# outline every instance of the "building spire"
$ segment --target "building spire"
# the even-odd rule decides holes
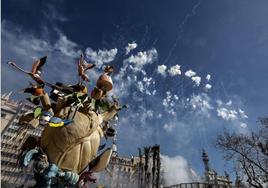
[[[205,172],[209,172],[210,170],[209,159],[207,154],[205,150],[203,148],[202,156],[205,169]]]

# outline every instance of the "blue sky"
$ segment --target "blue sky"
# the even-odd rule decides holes
[[[153,0],[143,1],[50,1],[30,0],[26,1],[2,0],[1,64],[2,92],[14,91],[13,98],[22,99],[27,96],[18,92],[27,85],[29,79],[7,66],[5,62],[9,60],[13,60],[23,67],[30,69],[33,60],[44,55],[48,55],[47,65],[44,69],[44,78],[50,82],[61,81],[74,84],[77,80],[75,60],[82,51],[87,55],[88,61],[95,62],[99,67],[88,73],[92,81],[88,87],[92,89],[102,66],[106,64],[113,64],[117,70],[113,78],[115,87],[113,92],[118,95],[123,103],[129,104],[130,108],[120,114],[118,129],[118,144],[119,152],[123,155],[137,154],[137,147],[157,143],[161,145],[162,153],[172,159],[176,159],[179,164],[182,156],[200,176],[203,171],[203,167],[200,159],[202,147],[206,149],[210,155],[212,166],[221,173],[225,170],[230,170],[230,166],[225,166],[221,154],[213,145],[216,135],[225,129],[236,132],[246,133],[256,128],[258,117],[267,116],[268,92],[267,72],[268,68],[268,22],[267,1],[233,0],[206,0],[157,1]],[[183,176],[178,180],[187,181],[183,173],[185,167],[183,160],[181,169],[177,172]],[[187,74],[190,69],[195,73],[194,77]],[[130,53],[126,54],[126,48],[129,44]],[[212,85],[210,89],[205,89],[206,84]],[[209,73],[212,79],[205,79]]]

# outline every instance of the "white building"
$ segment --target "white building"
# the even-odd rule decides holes
[[[18,163],[19,155],[21,152],[21,147],[22,145],[29,135],[34,136],[39,139],[42,131],[42,127],[38,127],[35,129],[30,128],[30,126],[22,126],[17,123],[22,114],[29,111],[33,111],[34,105],[27,102],[16,102],[10,99],[11,92],[10,94],[5,94],[1,95],[1,185],[7,187],[12,187],[29,184],[32,184],[32,174],[27,172],[23,171],[23,169],[19,167]]]

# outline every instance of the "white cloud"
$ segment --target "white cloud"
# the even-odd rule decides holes
[[[105,50],[100,50],[99,48],[98,52],[96,51],[95,51],[89,47],[89,48],[86,49],[85,53],[87,58],[92,62],[96,64],[98,68],[102,67],[103,64],[108,63],[109,63],[114,60],[116,56],[118,51],[117,48],[112,49],[108,50],[104,49]]]
[[[199,86],[201,82],[201,77],[197,76],[194,76],[191,78],[192,80],[195,84],[195,86]]]
[[[216,102],[218,106],[217,111],[217,115],[223,119],[228,121],[228,120],[232,121],[237,120],[241,121],[243,119],[247,119],[248,117],[245,112],[241,108],[235,109],[233,106],[233,101],[231,100],[227,101],[229,102],[224,103],[220,100],[217,100]]]
[[[150,64],[154,62],[157,58],[157,52],[154,48],[150,50],[142,52],[138,52],[136,55],[132,55],[128,58],[123,61],[123,66],[119,69],[119,73],[114,76],[115,86],[114,90],[116,91],[114,93],[121,97],[127,97],[127,96],[135,94],[135,100],[141,101],[142,100],[141,96],[134,91],[135,92],[129,92],[133,86],[141,93],[151,96],[156,94],[157,90],[155,88],[155,80],[151,77],[147,76],[147,74],[143,68],[146,64]]]
[[[224,107],[220,107],[222,108],[218,108],[217,111],[217,115],[223,119],[226,120],[234,120],[238,119],[237,115],[237,111],[235,110],[229,110]]]
[[[162,105],[166,108],[165,109],[167,112],[168,113],[174,116],[176,115],[175,109],[176,105],[176,101],[180,98],[175,94],[176,95],[172,95],[170,91],[167,91],[166,94],[166,99],[165,97],[162,101]]]
[[[245,128],[247,127],[247,124],[245,123],[240,123],[240,127]]]
[[[147,143],[149,137],[150,139],[152,135],[155,135],[154,129],[155,128],[151,126],[150,127],[149,122],[151,122],[154,117],[154,111],[141,103],[138,104],[140,104],[137,108],[133,109],[134,108],[129,108],[127,112],[128,116],[120,116],[119,119],[119,128],[118,130],[120,137],[121,140],[125,140],[129,145],[132,141],[136,148],[137,143],[139,145],[146,145],[145,142]],[[128,134],[126,135],[122,133],[126,132],[127,130]],[[140,132],[141,128],[144,131]],[[122,125],[126,125],[127,126],[122,126]]]
[[[154,95],[156,94],[156,90],[154,90],[155,81],[154,81],[152,77],[146,77],[146,76],[140,81],[138,81],[136,85],[138,89],[141,93],[144,93],[148,95]]]
[[[143,81],[149,86],[153,80],[153,78],[151,77],[145,77],[144,76]]]
[[[147,117],[152,118],[153,116],[154,115],[152,110],[146,110]]]
[[[73,71],[76,67],[73,62],[75,58],[79,57],[80,51],[80,47],[76,42],[72,41],[64,34],[56,28],[52,29],[56,35],[50,36],[48,32],[43,32],[41,36],[39,34],[38,36],[12,23],[7,21],[3,21],[1,35],[2,33],[2,41],[4,45],[5,43],[5,48],[2,48],[3,51],[2,56],[2,60],[6,61],[11,60],[15,61],[20,66],[24,68],[29,70],[32,62],[36,59],[42,57],[46,55],[48,59],[46,64],[43,70],[43,76],[46,81],[54,81],[56,80],[60,82],[66,83],[67,81],[71,83],[78,82],[77,73]],[[26,86],[28,78],[25,75],[19,74],[17,75],[21,78],[19,83],[16,78],[11,78],[10,74],[6,79],[9,83],[7,87],[13,90],[16,88],[22,88]],[[6,66],[1,66],[9,73],[14,71],[10,67]],[[62,74],[61,66],[64,66],[64,74]],[[43,26],[45,31],[48,27]]]
[[[127,56],[130,52],[132,50],[136,48],[137,48],[138,45],[137,44],[134,40],[132,43],[128,43],[128,44],[125,49],[126,49],[126,54]]]
[[[51,5],[47,5],[47,9],[43,11],[43,13],[46,17],[49,20],[54,21],[67,22],[68,20],[68,18],[67,18],[57,10],[56,9],[55,7]]]
[[[153,49],[146,51],[142,52],[138,52],[136,55],[132,55],[128,58],[123,61],[125,62],[132,63],[135,67],[136,71],[140,70],[142,69],[144,65],[153,63],[157,58],[158,54],[156,49],[153,48]]]
[[[229,100],[229,101],[225,103],[220,100],[217,100],[216,102],[218,106],[216,112],[217,112],[217,116],[223,119],[223,120],[231,122],[231,123],[237,127],[239,132],[244,133],[246,133],[243,131],[247,131],[247,124],[245,121],[248,117],[245,112],[245,111],[240,108],[235,108],[235,105],[234,105],[232,100]]]
[[[180,75],[181,75],[181,72],[180,67],[182,66],[178,65],[175,65],[171,67],[170,68],[168,71],[171,76]]]
[[[208,84],[205,85],[205,90],[208,91],[212,88],[212,85]]]
[[[29,33],[25,32],[20,28],[19,28],[12,24],[4,20],[2,23],[2,29],[1,33],[2,37],[2,41],[4,41],[6,45],[5,49],[10,46],[12,46],[10,50],[16,54],[18,56],[27,56],[32,58],[41,52],[45,52],[47,53],[52,51],[53,49],[53,45],[49,40],[47,41],[41,39]],[[12,58],[16,58],[14,57],[9,57]],[[16,45],[13,44],[16,43]]]
[[[243,110],[239,108],[238,111],[242,119],[245,119],[249,117],[245,114],[245,110],[244,112]]]
[[[167,69],[166,65],[159,65],[157,69],[157,72],[162,75],[165,76],[166,74],[166,69]]]
[[[208,95],[204,93],[203,93],[196,95],[192,95],[190,99],[189,98],[189,102],[191,106],[194,110],[198,110],[198,111],[203,113],[204,114],[209,117],[210,115],[209,111],[213,109],[214,109],[212,105],[211,104],[210,99]]]
[[[130,88],[136,84],[136,88],[137,86],[138,88],[137,83],[138,85],[137,76],[132,74],[128,74],[125,78],[125,71],[121,69],[120,68],[119,74],[115,75],[113,78],[114,83],[114,87],[112,91],[114,95],[118,96],[119,97],[128,96],[130,93]],[[142,86],[140,85],[140,87],[144,87]],[[142,91],[144,90],[142,89],[141,89]]]
[[[175,126],[173,125],[175,124],[166,124],[168,123],[164,124],[163,128],[165,128],[163,129],[170,133],[171,132],[173,131]]]
[[[185,74],[186,77],[192,77],[196,75],[196,73],[190,69],[191,70],[186,71]]]
[[[13,49],[17,54],[31,56],[36,56],[41,53],[44,55],[45,54],[56,53],[60,52],[59,56],[60,55],[63,55],[69,57],[76,58],[81,52],[79,49],[79,45],[73,41],[72,41],[64,34],[60,31],[56,29],[57,30],[58,38],[55,42],[49,39],[49,36],[46,36],[46,40],[41,40],[43,39],[32,34],[28,33],[20,28],[15,28],[17,29],[11,28],[15,26],[14,25],[10,23],[3,22],[2,27],[2,34],[3,38],[4,38],[11,41],[16,41],[16,45],[13,45]]]
[[[178,155],[179,156],[170,157],[166,155],[161,155],[162,163],[163,163],[164,177],[165,183],[166,181],[166,186],[171,185],[188,182],[193,181],[197,181],[199,178],[194,171],[194,170],[189,167],[187,160],[183,157]]]
[[[225,104],[228,106],[232,106],[232,101],[230,100]]]
[[[208,81],[212,80],[211,79],[211,75],[209,74],[207,74],[206,79]]]
[[[137,83],[137,87],[139,91],[143,93],[145,89],[144,90],[144,86],[142,82],[143,81],[138,81]]]
[[[60,33],[60,37],[58,41],[55,43],[54,48],[58,50],[63,54],[70,57],[79,57],[79,50],[74,50],[79,46],[74,42],[69,40],[64,34]]]
[[[219,99],[217,99],[216,102],[218,106],[219,107],[223,105],[223,101]]]

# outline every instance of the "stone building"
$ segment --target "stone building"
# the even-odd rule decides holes
[[[186,183],[182,183],[165,187],[168,188],[236,188],[241,186],[235,186],[229,178],[229,176],[225,171],[225,175],[223,176],[219,176],[215,170],[214,170],[210,167],[209,158],[205,150],[203,150],[202,154],[202,158],[204,165],[205,172],[201,180],[201,181]]]
[[[139,147],[139,156],[134,156],[126,157],[118,156],[116,152],[113,154],[107,169],[106,171],[99,174],[98,180],[97,184],[101,187],[118,188],[140,188],[138,187],[147,188],[159,188],[161,183],[161,179],[162,175],[160,169],[161,169],[160,156],[160,145],[154,145],[156,146],[144,147],[143,153]]]
[[[21,115],[29,111],[33,111],[34,105],[27,102],[16,102],[10,99],[11,92],[10,94],[5,94],[1,95],[1,183],[2,187],[14,187],[22,185],[32,184],[32,174],[24,171],[23,169],[19,167],[18,162],[19,156],[21,152],[21,147],[24,142],[29,135],[31,135],[37,138],[40,137],[42,131],[42,127],[38,127],[35,129],[30,128],[30,126],[22,126],[18,124],[19,119]]]
[[[99,174],[98,181],[98,186],[101,187],[120,188],[127,187],[131,188],[138,187],[138,180],[140,175],[141,177],[141,174],[139,174],[139,170],[141,166],[140,162],[144,163],[144,159],[143,157],[141,162],[140,157],[132,157],[134,156],[128,157],[121,157],[116,154],[113,154],[108,167],[106,171]]]
[[[1,133],[14,116],[15,115],[19,105],[17,102],[12,101],[9,99],[12,92],[11,92],[7,94],[3,94],[1,97]]]
[[[208,185],[208,187],[212,187],[227,188],[232,187],[232,181],[230,181],[229,176],[225,171],[225,176],[219,176],[216,171],[211,169],[210,166],[209,162],[209,158],[205,150],[203,150],[202,157],[205,169],[204,177],[205,179],[205,183],[209,184]]]

